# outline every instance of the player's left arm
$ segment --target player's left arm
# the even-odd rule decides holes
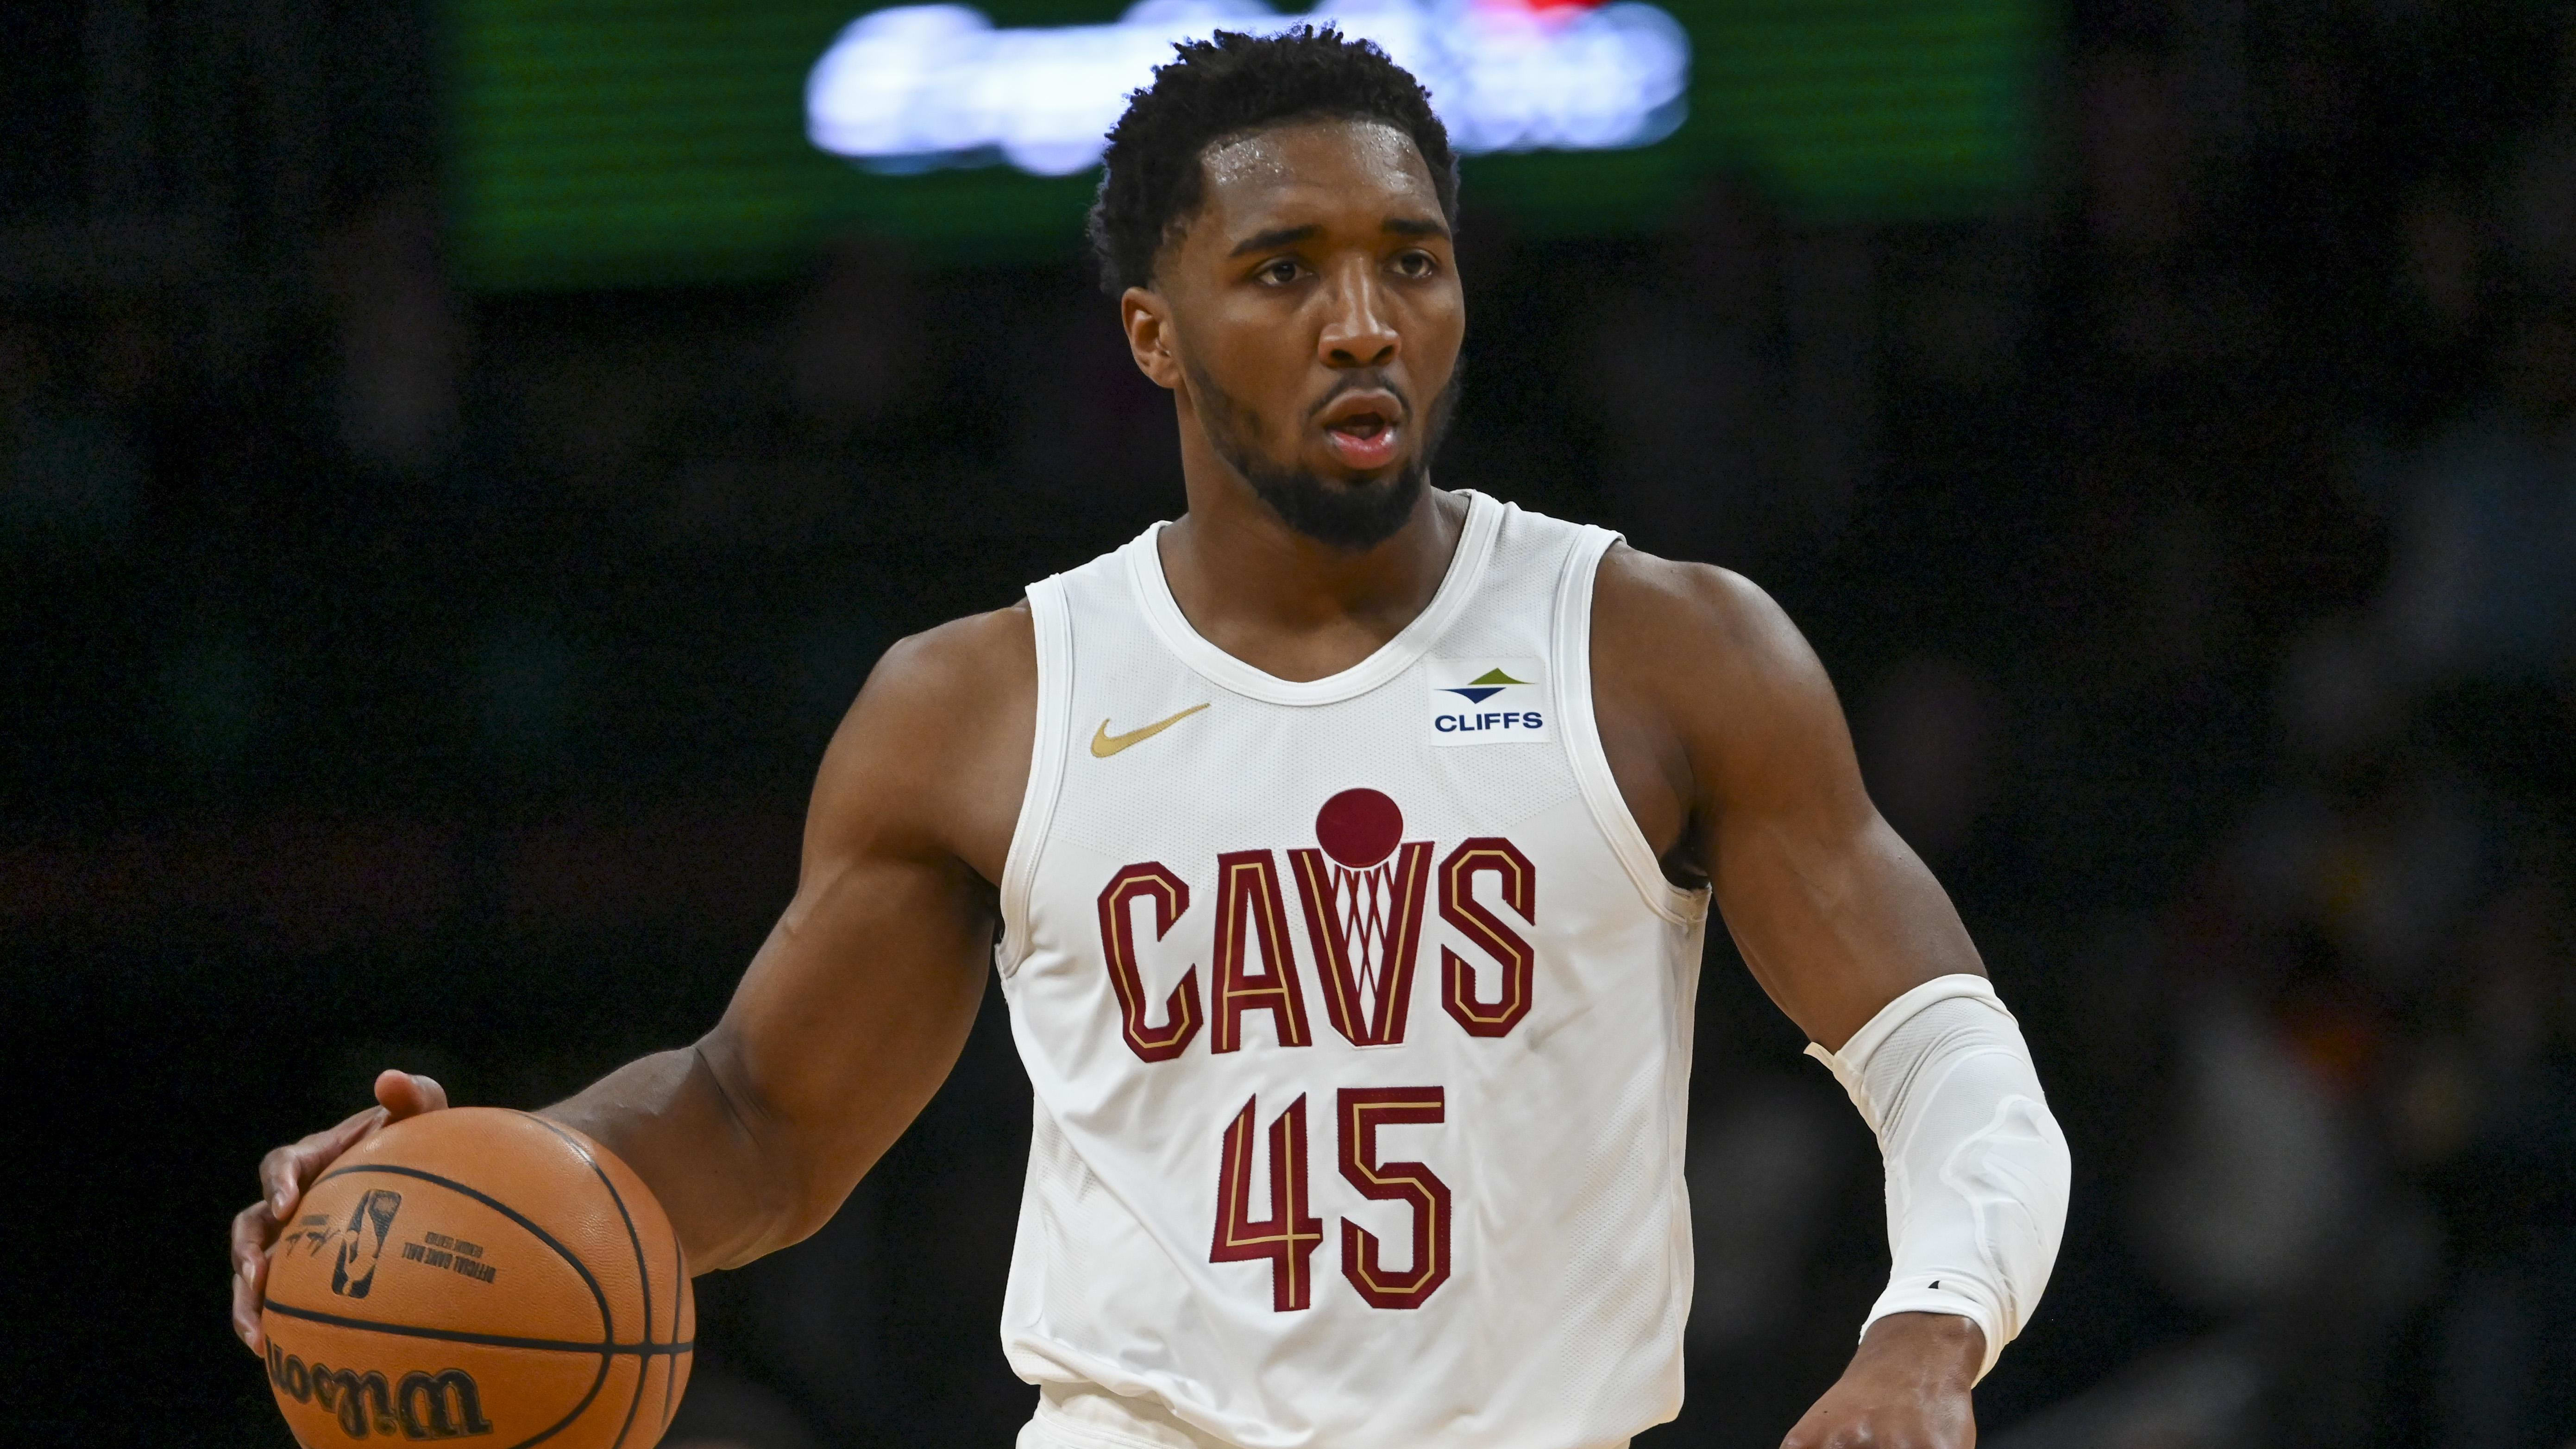
[[[1629,804],[1676,880],[1707,880],[1742,956],[1765,991],[1804,1030],[1879,1137],[1888,1172],[1893,1273],[1848,1370],[1791,1434],[1785,1449],[1965,1449],[1975,1441],[1968,1392],[2034,1306],[2055,1255],[2066,1203],[2068,1160],[2017,1028],[1988,985],[1980,959],[1945,891],[1868,800],[1834,690],[1814,654],[1778,606],[1749,582],[1720,569],[1662,561],[1621,547],[1605,559],[1596,593],[1593,682],[1605,741]]]

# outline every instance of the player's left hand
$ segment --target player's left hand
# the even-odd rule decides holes
[[[1894,1313],[1872,1325],[1843,1376],[1806,1414],[1783,1442],[1782,1449],[1972,1449],[1976,1438],[1970,1393],[1984,1353],[1982,1330],[1967,1319],[1949,1314]]]

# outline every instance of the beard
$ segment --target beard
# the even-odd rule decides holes
[[[1418,423],[1422,430],[1414,455],[1385,477],[1349,484],[1331,482],[1311,470],[1272,459],[1256,443],[1262,430],[1258,416],[1215,384],[1195,363],[1186,363],[1203,428],[1217,453],[1294,532],[1329,547],[1356,552],[1374,547],[1397,534],[1411,516],[1428,483],[1429,464],[1446,433],[1463,380],[1463,357],[1429,408],[1416,419],[1408,399],[1375,368],[1347,374],[1308,411],[1309,418],[1344,392],[1371,387],[1387,389],[1407,405],[1406,425]]]

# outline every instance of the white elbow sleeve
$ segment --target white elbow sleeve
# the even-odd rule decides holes
[[[1957,1313],[1979,1324],[1986,1345],[1980,1378],[2021,1328],[2042,1294],[2060,1245],[2070,1189],[2070,1157],[2017,1024],[1982,976],[1951,975],[1917,986],[1886,1006],[1836,1054],[1812,1043],[1806,1050],[1830,1068],[1878,1137],[1884,1161],[1892,1278],[1862,1328],[1893,1312]]]

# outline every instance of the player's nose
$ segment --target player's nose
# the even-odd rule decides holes
[[[1318,340],[1322,362],[1334,368],[1381,367],[1392,361],[1400,348],[1400,337],[1372,265],[1357,263],[1339,268],[1325,289],[1326,317]]]

